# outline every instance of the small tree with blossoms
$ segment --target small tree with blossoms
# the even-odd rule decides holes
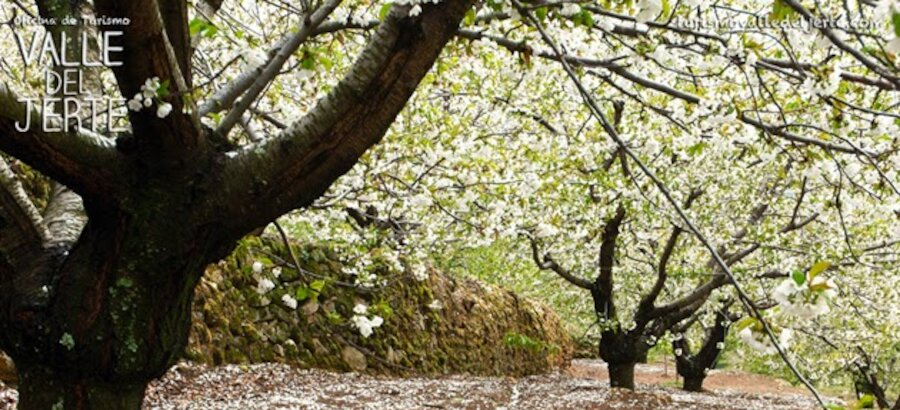
[[[674,228],[657,265],[657,279],[654,285],[641,299],[629,322],[619,311],[614,295],[614,269],[617,241],[626,213],[621,206],[603,228],[602,241],[598,262],[598,275],[591,281],[569,271],[563,267],[549,254],[540,255],[537,242],[532,240],[533,256],[539,268],[553,271],[570,283],[590,292],[600,332],[599,355],[607,363],[611,387],[634,389],[634,369],[636,364],[643,359],[659,339],[681,322],[692,316],[702,307],[713,292],[727,283],[722,274],[714,275],[687,294],[673,301],[657,306],[657,300],[665,287],[668,276],[669,262],[676,248],[681,231],[678,227]]]
[[[694,350],[687,335],[690,327],[700,320],[700,315],[695,315],[684,323],[677,325],[673,330],[672,346],[675,357],[677,374],[683,378],[682,388],[686,391],[699,392],[703,390],[703,383],[709,371],[715,367],[725,347],[725,343],[731,323],[735,321],[741,316],[729,312],[730,301],[725,304],[715,311],[713,324],[705,330],[705,335],[698,350]]]

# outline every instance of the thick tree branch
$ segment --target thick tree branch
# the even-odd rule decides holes
[[[590,291],[593,287],[593,284],[588,280],[571,273],[568,269],[562,267],[555,261],[549,253],[545,253],[542,257],[540,254],[536,240],[532,237],[528,236],[531,244],[532,258],[540,270],[551,270],[570,283],[576,286]]]
[[[712,293],[712,292],[728,283],[728,277],[721,273],[716,273],[713,277],[696,288],[690,293],[681,298],[664,305],[656,307],[651,313],[653,318],[659,318],[675,314],[684,309],[693,310],[697,309],[690,309],[690,307],[698,304],[702,306]]]
[[[0,149],[24,162],[47,176],[68,186],[83,196],[101,201],[109,199],[109,190],[123,174],[124,160],[114,148],[112,141],[82,129],[75,132],[42,132],[42,116],[33,105],[29,113],[27,105],[19,101],[19,97],[4,84],[0,82]],[[30,118],[32,127],[26,132],[21,132],[16,124],[25,121],[26,115]],[[52,127],[61,129],[62,125],[54,118],[46,118]]]
[[[183,0],[159,0],[160,13],[165,26],[166,34],[175,56],[180,71],[184,77],[185,84],[189,89],[192,85],[192,69],[191,62],[192,50],[189,33],[188,24],[188,2]]]
[[[707,331],[700,348],[695,355],[692,351],[690,343],[686,335],[672,342],[673,349],[681,349],[681,354],[676,354],[677,371],[683,377],[703,378],[707,369],[713,368],[721,355],[722,349],[718,346],[724,343],[731,323],[736,320],[739,316],[728,312],[729,303],[716,312],[713,325]],[[681,333],[685,333],[692,322],[696,321],[699,315],[695,314],[689,320],[688,325],[677,329]]]
[[[876,369],[876,366],[866,351],[861,347],[857,346],[857,350],[860,356],[853,364],[856,368],[857,378],[857,396],[861,393],[868,393],[875,397],[877,403],[879,408],[884,409],[900,410],[900,396],[892,406],[888,398],[887,392],[879,379],[879,375]],[[859,388],[864,387],[863,391]]]
[[[608,219],[602,235],[602,241],[598,259],[599,273],[593,284],[592,293],[596,312],[601,312],[609,319],[616,319],[616,310],[613,298],[614,281],[613,280],[613,269],[615,261],[616,246],[621,224],[625,216],[625,211],[624,207],[620,205],[612,217]]]
[[[119,140],[119,149],[133,155],[146,163],[158,167],[187,164],[197,151],[207,147],[206,139],[201,137],[199,121],[192,103],[185,95],[190,92],[190,69],[184,71],[181,65],[189,65],[189,51],[184,49],[187,22],[181,5],[175,4],[175,0],[162,0],[168,20],[163,20],[159,0],[137,1],[95,0],[96,14],[114,18],[128,18],[132,23],[125,29],[109,26],[102,27],[103,31],[119,30],[123,31],[122,42],[121,65],[113,68],[122,96],[130,98],[141,91],[141,86],[150,78],[157,77],[162,81],[168,81],[171,95],[164,99],[173,106],[171,113],[163,119],[158,118],[155,109],[144,109],[139,112],[130,112],[130,119],[134,135],[132,140]],[[170,38],[170,33],[177,38]]]
[[[210,98],[204,101],[199,108],[200,118],[211,114],[231,109],[237,100],[250,88],[265,69],[276,58],[275,54],[280,50],[284,49],[287,44],[294,42],[297,46],[302,45],[303,41],[296,42],[301,32],[297,31],[284,36],[270,47],[269,52],[271,56],[264,66],[251,68],[241,73],[225,86],[217,89]],[[371,20],[363,24],[359,24],[349,21],[334,21],[322,22],[313,28],[311,33],[303,33],[306,38],[353,28],[368,29],[375,28],[380,24],[380,20]],[[291,52],[297,51],[295,47]]]
[[[230,211],[236,215],[252,215],[238,222],[241,230],[250,230],[298,207],[306,206],[319,196],[340,176],[347,172],[365,151],[380,140],[456,30],[472,1],[448,1],[435,4],[423,4],[421,14],[415,17],[407,17],[409,7],[395,5],[384,22],[378,28],[354,65],[339,84],[303,118],[295,122],[276,137],[241,152],[225,164],[225,176],[232,181],[226,189],[230,204],[222,206],[239,207]]]
[[[4,284],[14,275],[24,270],[41,254],[44,244],[51,235],[45,228],[40,214],[27,195],[14,173],[4,160],[0,157],[0,285]]]
[[[216,15],[223,5],[224,0],[201,0],[197,5],[204,14],[206,18],[211,18]]]
[[[680,234],[684,231],[680,227],[674,226],[666,243],[661,257],[657,267],[657,278],[652,288],[642,299],[638,311],[638,316],[645,316],[641,314],[652,309],[653,305],[663,289],[668,277],[668,263],[676,247]]]
[[[678,242],[679,236],[685,231],[677,225],[672,228],[671,233],[665,245],[657,267],[657,278],[652,288],[642,299],[640,303],[637,315],[639,321],[642,321],[652,309],[663,288],[668,277],[668,264],[674,252]],[[702,194],[702,190],[694,189],[691,192],[685,202],[685,209],[690,208],[694,201]]]

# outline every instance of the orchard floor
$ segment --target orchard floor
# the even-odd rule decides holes
[[[232,409],[236,410],[253,409],[572,409],[815,409],[815,403],[809,396],[779,380],[751,374],[731,372],[713,372],[708,380],[709,393],[688,393],[675,389],[674,370],[661,364],[641,365],[637,372],[638,390],[634,392],[608,388],[604,363],[594,360],[576,360],[569,369],[556,374],[518,378],[452,376],[436,378],[398,378],[376,377],[316,370],[300,370],[277,364],[210,367],[187,363],[180,364],[149,388],[144,409]],[[13,409],[15,397],[14,390],[0,386],[0,410]]]

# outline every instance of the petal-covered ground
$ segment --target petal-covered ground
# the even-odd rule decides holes
[[[188,363],[179,364],[149,389],[145,402],[145,409],[241,409],[592,409],[816,409],[815,402],[801,391],[768,378],[740,373],[720,373],[711,375],[712,393],[687,393],[668,386],[675,380],[671,368],[666,369],[660,365],[642,365],[637,371],[639,384],[636,393],[610,388],[604,378],[604,363],[591,360],[576,360],[570,369],[561,373],[521,378],[474,377],[464,376],[398,378],[378,377],[318,370],[301,370],[278,364],[210,367]],[[11,409],[15,400],[15,391],[0,387],[0,409]],[[728,388],[715,387],[727,379],[732,383]],[[663,384],[644,384],[640,381]]]

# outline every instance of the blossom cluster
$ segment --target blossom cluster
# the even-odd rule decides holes
[[[150,108],[155,102],[157,105],[156,114],[158,118],[165,118],[170,114],[173,108],[172,104],[163,101],[161,93],[163,86],[158,77],[147,79],[141,87],[141,91],[135,95],[132,99],[127,102],[129,110],[134,112],[138,112],[146,108]]]
[[[896,272],[863,249],[900,239],[900,227],[893,216],[900,208],[890,184],[897,185],[900,159],[896,136],[900,129],[891,109],[900,103],[897,95],[852,80],[878,77],[820,32],[742,30],[738,28],[686,27],[676,32],[662,27],[670,17],[710,20],[714,15],[733,20],[771,12],[775,2],[767,0],[731,1],[729,10],[697,7],[697,1],[641,0],[607,5],[568,1],[548,4],[543,28],[574,57],[615,59],[631,76],[603,67],[583,67],[581,81],[602,98],[601,108],[613,113],[612,101],[625,102],[617,128],[622,139],[681,202],[693,187],[703,187],[703,197],[686,213],[713,243],[734,253],[753,243],[760,249],[734,267],[738,280],[755,300],[772,297],[779,306],[764,314],[778,328],[821,330],[830,340],[850,345],[868,331],[866,323],[884,323],[865,343],[878,347],[900,337],[900,325],[887,313],[900,307],[898,276],[887,274],[874,284],[872,272]],[[318,237],[353,245],[357,255],[343,263],[353,285],[371,288],[383,283],[375,259],[396,259],[397,266],[424,280],[431,266],[451,267],[547,300],[568,320],[587,330],[594,321],[592,305],[582,292],[563,285],[553,273],[534,269],[523,233],[531,235],[569,271],[589,279],[595,277],[600,229],[620,204],[628,210],[617,258],[616,289],[623,327],[633,326],[629,313],[652,283],[646,261],[658,256],[672,227],[682,221],[630,157],[624,159],[586,108],[557,62],[539,56],[553,53],[508,1],[481,3],[474,18],[462,23],[470,29],[527,45],[532,53],[512,53],[499,42],[460,40],[451,44],[392,126],[384,141],[367,152],[360,163],[334,184],[313,209],[290,215],[292,224],[309,227]],[[312,37],[279,77],[254,106],[276,118],[300,118],[342,78],[369,37],[364,30]],[[221,77],[206,80],[223,83],[266,61],[264,39],[281,38],[298,19],[288,16],[283,23],[204,40],[201,48]],[[663,299],[689,293],[708,273],[709,253],[691,239],[677,249]],[[888,25],[898,8],[896,0],[880,0],[871,15],[883,23],[861,38],[878,61],[895,61],[895,35]],[[840,275],[810,279],[803,284],[756,279],[763,268],[789,271],[825,258],[843,266]],[[844,358],[797,331],[791,349],[824,370]],[[359,25],[383,17],[370,2],[343,2],[330,18]],[[347,220],[346,208],[369,208],[402,229],[382,232],[374,227],[363,229]],[[263,22],[284,14],[276,7],[261,6],[256,11]],[[277,126],[254,114],[252,124],[277,136]],[[816,216],[802,231],[783,231],[795,213],[795,223]],[[747,346],[765,347],[765,337],[751,329],[749,336]],[[259,290],[270,293],[279,286],[270,277],[259,279]],[[421,1],[402,1],[412,16],[424,12]],[[820,4],[822,14],[842,11],[839,2]],[[867,320],[849,320],[850,306],[859,306]],[[361,329],[374,329],[372,317],[357,314]],[[850,146],[878,154],[870,157],[846,152]],[[753,210],[765,205],[762,219],[749,223]],[[392,248],[391,254],[375,256],[375,244]],[[246,64],[224,65],[239,55]],[[593,7],[608,8],[611,13],[592,13]],[[790,68],[793,60],[810,69]],[[824,147],[844,145],[845,153]],[[659,85],[681,92],[675,97]]]
[[[376,315],[368,316],[368,306],[361,304],[357,304],[353,310],[354,314],[351,318],[350,321],[353,326],[358,329],[361,335],[365,338],[367,338],[373,334],[375,328],[380,327],[384,322],[383,317]]]
[[[748,326],[737,333],[742,342],[760,353],[769,355],[777,353],[777,349],[768,335],[758,326]],[[793,330],[786,328],[781,330],[778,336],[778,343],[783,348],[787,348],[793,337]]]

